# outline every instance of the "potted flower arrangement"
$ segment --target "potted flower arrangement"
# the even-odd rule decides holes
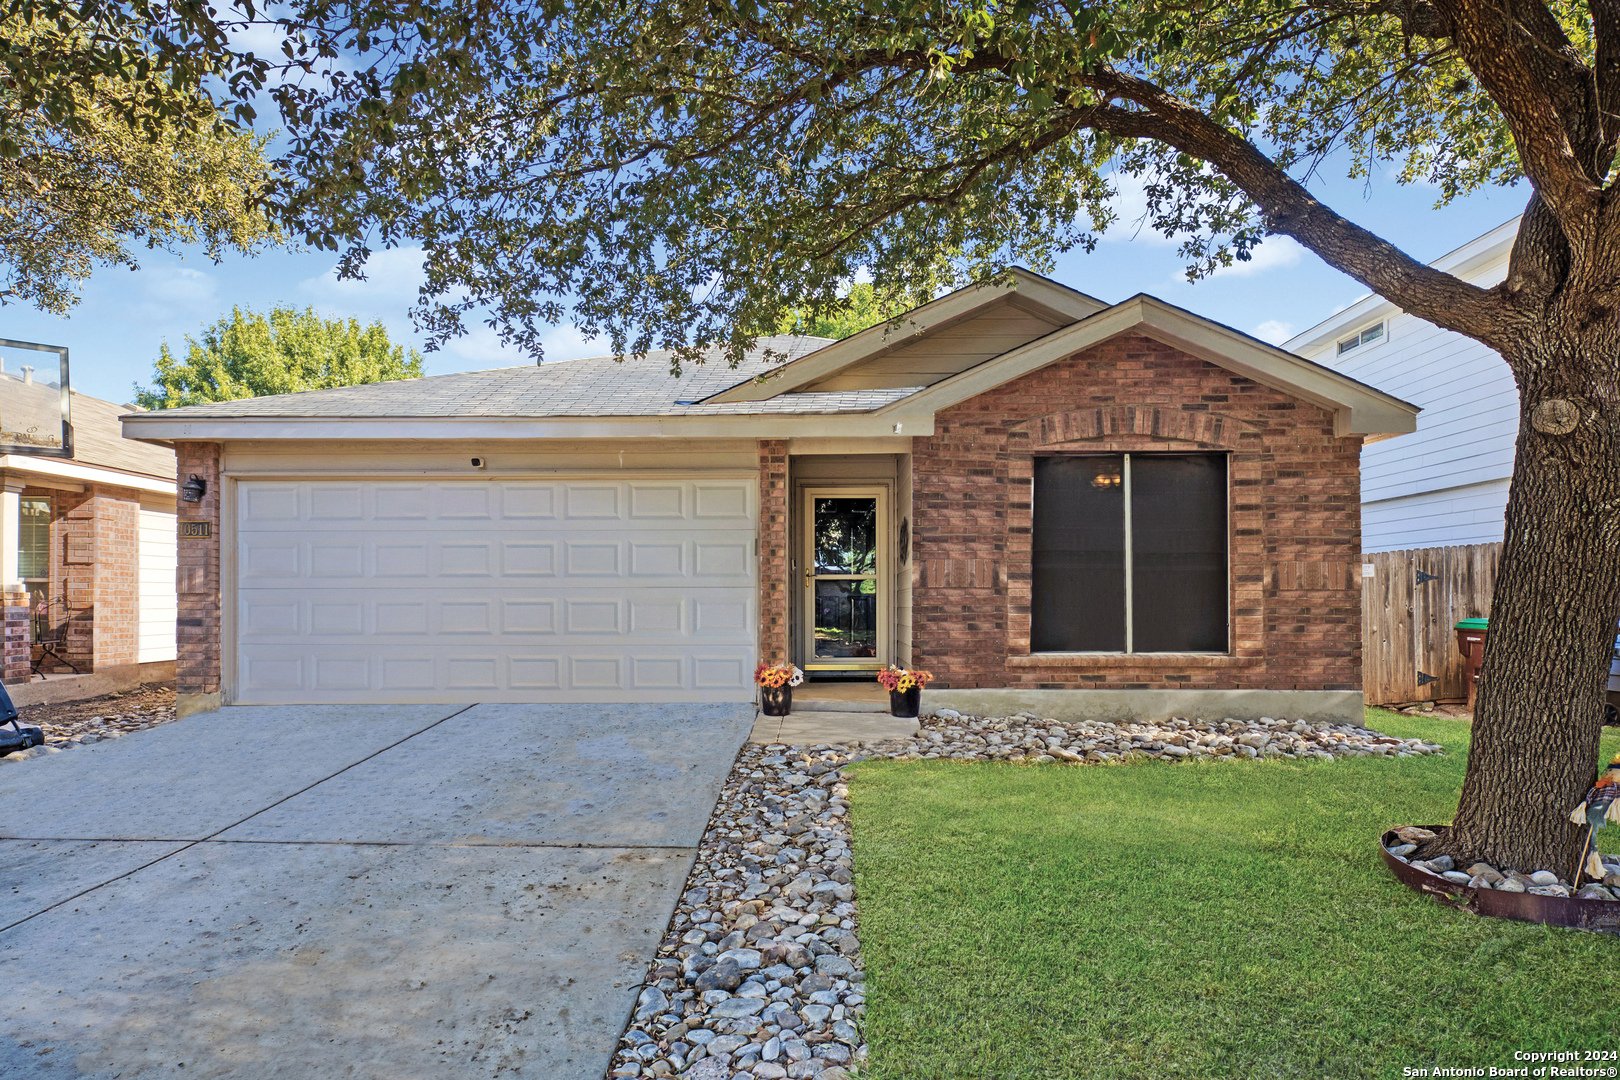
[[[904,718],[916,718],[919,714],[920,692],[933,677],[928,671],[907,669],[892,666],[878,672],[877,679],[890,693],[891,715]]]
[[[760,689],[762,713],[769,716],[787,716],[791,710],[792,688],[803,683],[804,672],[792,664],[769,665],[762,662],[756,669],[754,679]]]

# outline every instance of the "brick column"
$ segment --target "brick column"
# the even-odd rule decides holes
[[[25,683],[29,680],[31,644],[29,601],[26,592],[19,583],[5,587],[0,604],[3,608],[3,654],[0,658],[0,681],[8,685]]]
[[[222,703],[220,561],[220,508],[219,445],[214,443],[176,442],[177,478],[182,490],[193,473],[206,483],[206,492],[198,503],[178,502],[179,541],[177,578],[178,604],[177,639],[177,713],[181,716],[218,707]],[[186,536],[188,523],[205,523],[212,534],[208,537]]]
[[[788,456],[786,440],[759,440],[760,496],[758,536],[759,606],[759,658],[761,662],[781,662],[788,658],[789,634],[787,585],[788,571]]]

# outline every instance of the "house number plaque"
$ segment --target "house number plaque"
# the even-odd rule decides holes
[[[179,537],[184,538],[209,538],[213,537],[212,522],[204,521],[179,521]]]

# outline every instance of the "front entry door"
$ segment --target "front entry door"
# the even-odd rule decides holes
[[[804,490],[804,592],[801,605],[806,670],[876,670],[889,662],[890,577],[888,531],[888,491],[881,487],[815,488]]]

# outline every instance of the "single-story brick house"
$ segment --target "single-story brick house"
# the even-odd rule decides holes
[[[791,659],[815,675],[902,663],[932,670],[934,703],[986,709],[1022,702],[1052,715],[1188,710],[1360,716],[1359,451],[1364,439],[1412,431],[1417,409],[1371,387],[1145,295],[1112,306],[1021,270],[1010,284],[967,288],[844,340],[772,337],[738,370],[716,363],[669,376],[666,357],[582,359],[125,416],[125,435],[174,445],[181,472],[206,482],[201,501],[181,504],[179,684],[189,703],[751,700],[755,661]]]
[[[175,454],[170,448],[123,439],[119,416],[131,408],[67,390],[70,427],[62,426],[61,387],[23,378],[0,363],[0,586],[5,596],[6,649],[1,677],[7,684],[24,685],[46,673],[97,675],[96,690],[115,689],[144,680],[171,678],[176,654],[176,503]],[[51,416],[58,432],[70,431],[70,439],[38,437],[35,445],[7,438],[8,416],[27,411]]]

